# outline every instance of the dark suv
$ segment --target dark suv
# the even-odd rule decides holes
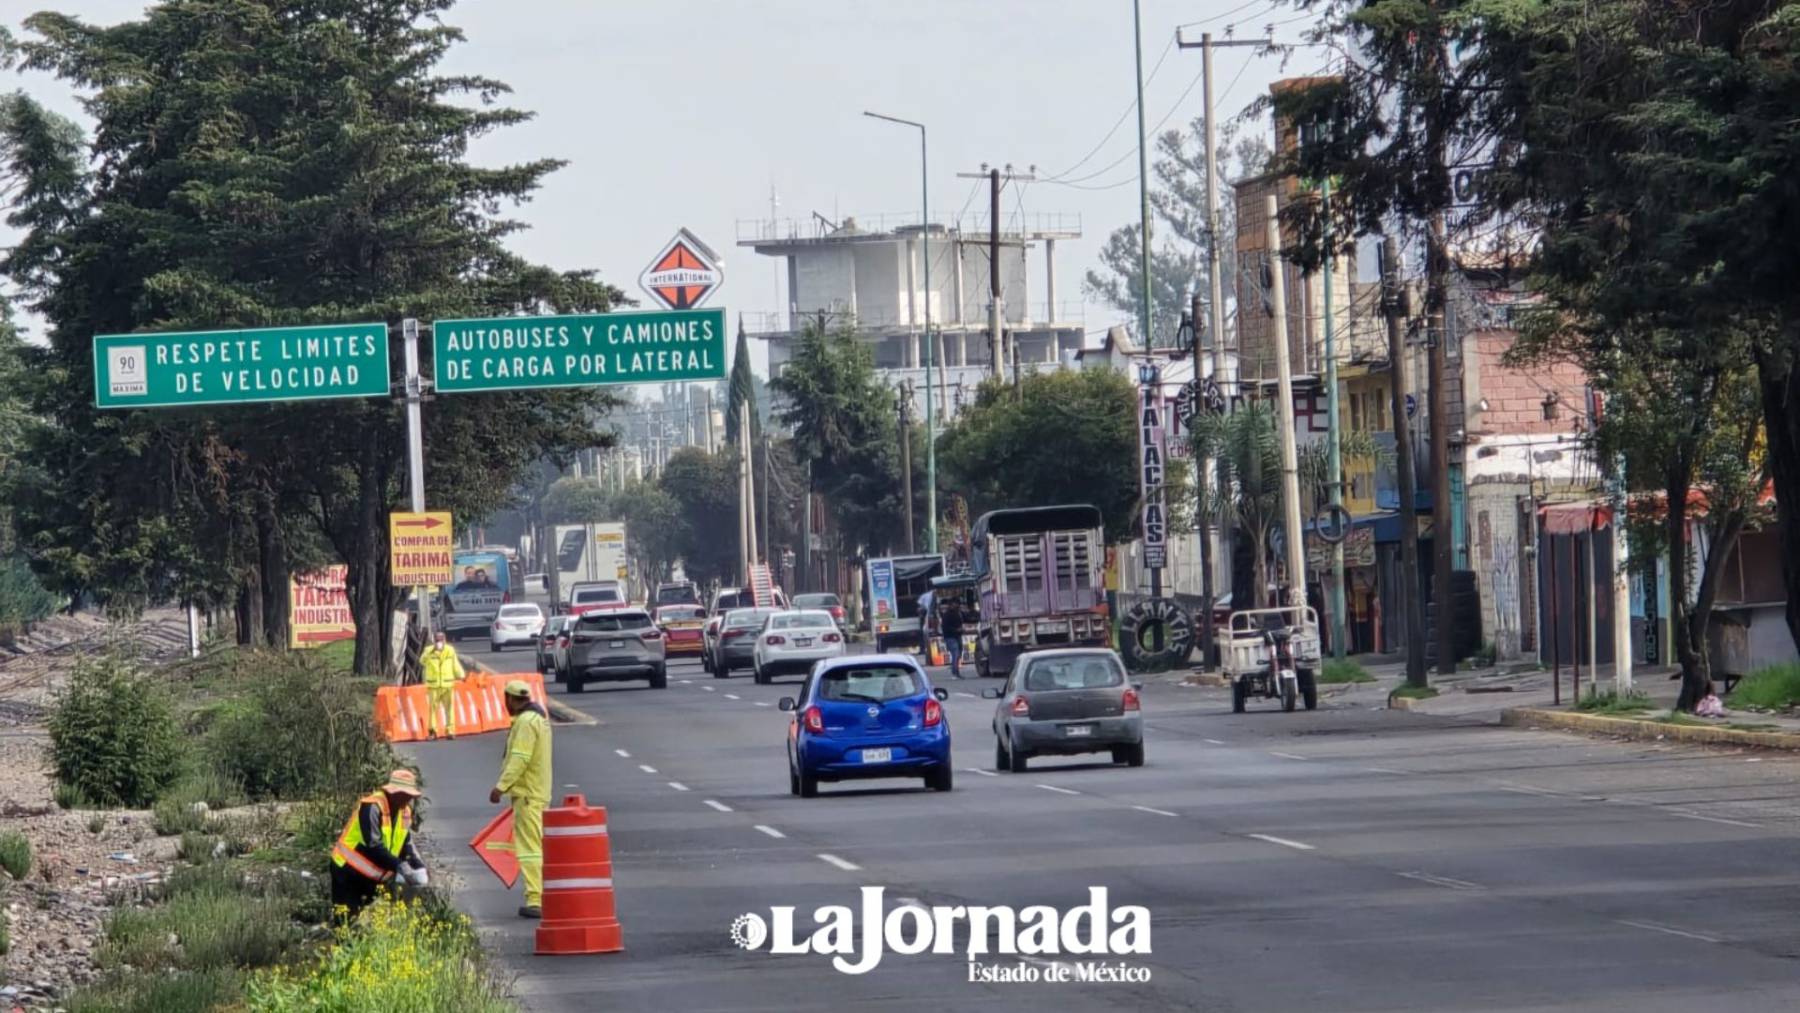
[[[652,689],[666,688],[665,644],[661,630],[656,626],[648,612],[640,608],[626,608],[611,611],[586,613],[577,618],[572,628],[566,680],[571,692],[582,692],[587,682],[647,679]]]

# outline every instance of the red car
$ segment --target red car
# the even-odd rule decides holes
[[[695,604],[676,604],[659,607],[655,612],[655,623],[664,633],[666,655],[700,655],[703,650],[703,629],[706,619],[705,609]]]
[[[793,605],[794,609],[817,609],[829,612],[841,631],[845,624],[846,614],[841,602],[836,594],[826,593],[805,593],[794,596]]]

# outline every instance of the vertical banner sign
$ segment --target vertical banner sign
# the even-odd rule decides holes
[[[870,607],[874,620],[886,622],[894,619],[897,613],[893,563],[891,559],[876,559],[869,562],[870,597]]]
[[[291,648],[317,647],[323,644],[354,637],[355,627],[347,596],[347,566],[333,565],[317,572],[291,575],[289,623]]]
[[[1144,566],[1154,569],[1166,568],[1167,563],[1167,516],[1164,495],[1164,485],[1166,477],[1166,429],[1163,422],[1165,406],[1158,392],[1151,386],[1144,386],[1141,390],[1140,423],[1140,482],[1142,497],[1141,529],[1144,552]]]
[[[390,581],[394,587],[442,586],[454,584],[453,555],[453,527],[450,512],[392,512],[390,516]]]

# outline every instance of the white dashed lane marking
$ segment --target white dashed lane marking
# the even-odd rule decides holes
[[[1314,846],[1300,842],[1274,836],[1261,834],[1249,834],[1245,836],[1297,850],[1316,850]]]
[[[820,853],[816,857],[844,871],[852,872],[861,871],[861,867],[833,854],[827,853]]]
[[[721,812],[730,812],[734,811],[731,807],[715,800],[709,799],[705,799],[705,804],[714,809]]]
[[[779,830],[771,826],[758,824],[753,828],[758,831],[772,838],[779,839],[783,839],[786,835]]]

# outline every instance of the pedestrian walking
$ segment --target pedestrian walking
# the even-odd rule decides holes
[[[415,773],[408,769],[396,769],[381,788],[361,798],[332,849],[331,896],[334,911],[340,909],[344,919],[353,918],[376,897],[381,886],[404,881],[419,888],[428,885],[428,876],[410,835],[414,804],[421,794]]]
[[[939,627],[946,646],[951,677],[961,680],[960,663],[963,653],[964,618],[959,602],[953,598],[943,604],[939,618]]]
[[[501,776],[489,796],[490,803],[499,804],[503,795],[511,797],[515,854],[524,883],[524,904],[517,913],[522,918],[542,917],[543,814],[550,801],[552,740],[548,718],[543,708],[531,700],[528,684],[520,680],[511,680],[504,689],[505,704],[512,719]]]
[[[449,645],[444,631],[436,630],[433,644],[421,652],[421,666],[428,697],[428,738],[435,739],[441,726],[445,729],[448,738],[454,739],[456,730],[455,703],[455,685],[465,677],[465,670],[455,649]]]

